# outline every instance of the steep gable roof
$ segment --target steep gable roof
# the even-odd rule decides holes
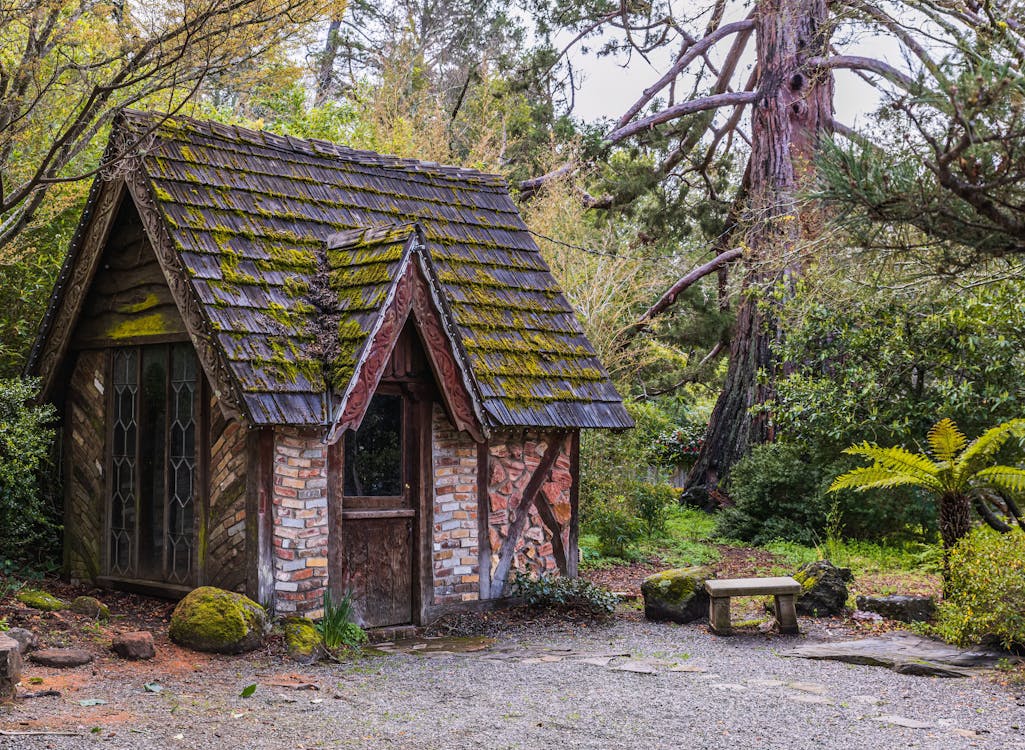
[[[414,235],[419,265],[485,426],[627,427],[633,424],[526,228],[500,177],[462,168],[442,166],[209,122],[126,112],[117,125],[111,143],[143,137],[129,182],[134,200],[148,203],[159,217],[161,237],[150,240],[169,244],[165,273],[188,276],[188,293],[206,322],[242,408],[254,424],[326,424],[352,377]],[[327,344],[319,334],[329,312],[337,317],[337,341]],[[74,246],[68,264],[76,263]]]

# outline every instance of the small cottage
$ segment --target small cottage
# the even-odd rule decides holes
[[[279,613],[319,614],[325,591],[352,594],[362,625],[377,626],[426,622],[449,609],[486,606],[506,596],[515,571],[577,573],[579,430],[586,428],[627,428],[632,422],[498,176],[213,123],[126,111],[116,122],[108,149],[110,169],[95,181],[27,368],[63,415],[66,572],[75,579],[171,596],[208,584],[246,593]]]

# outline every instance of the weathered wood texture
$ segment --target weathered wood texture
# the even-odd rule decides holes
[[[99,269],[87,294],[72,342],[77,347],[90,346],[119,345],[155,339],[166,340],[171,337],[185,338],[185,327],[149,241],[145,234],[137,211],[132,200],[124,200],[118,212],[99,262]]]
[[[340,573],[343,587],[352,592],[356,622],[368,627],[410,623],[412,619],[412,545],[414,517],[401,518],[369,518],[347,521],[343,525],[342,544],[344,550],[343,563]]]
[[[103,351],[87,350],[75,355],[64,412],[65,458],[65,569],[72,579],[93,580],[102,574],[106,504],[104,475],[107,434],[106,400],[107,379],[107,357]]]
[[[208,585],[243,592],[246,586],[246,483],[248,470],[247,429],[238,420],[225,418],[218,406],[216,397],[210,397],[209,440],[210,452],[207,476],[209,483],[206,508],[205,539],[200,539],[200,551],[205,553],[203,564],[204,582]]]
[[[508,594],[509,578],[517,572],[538,574],[551,572],[570,573],[569,555],[572,520],[572,435],[563,432],[543,433],[524,431],[493,436],[490,442],[490,462],[488,525],[490,556],[490,598],[496,598]]]

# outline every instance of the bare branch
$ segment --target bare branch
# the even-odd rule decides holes
[[[758,92],[729,92],[687,101],[673,106],[614,130],[606,136],[606,142],[610,144],[617,143],[636,134],[652,128],[660,124],[695,113],[725,107],[755,103],[762,95]]]
[[[647,105],[656,94],[668,85],[689,65],[695,60],[703,55],[716,43],[727,36],[742,32],[750,32],[754,27],[754,21],[750,18],[722,26],[692,45],[656,83],[643,91],[642,95],[621,117],[617,124],[617,128],[621,129],[628,123]]]
[[[899,85],[907,91],[913,91],[920,87],[917,81],[881,60],[859,56],[847,55],[836,55],[829,57],[813,57],[808,60],[809,65],[826,69],[847,69],[869,71],[881,76]]]
[[[743,253],[743,248],[737,247],[726,251],[704,264],[694,269],[681,278],[663,294],[661,298],[642,315],[634,327],[634,333],[646,328],[652,319],[673,305],[681,294],[699,280],[715,272],[720,268],[740,258]]]

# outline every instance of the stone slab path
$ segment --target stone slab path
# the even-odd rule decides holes
[[[939,677],[969,677],[992,671],[1003,660],[1018,660],[1010,654],[996,649],[979,648],[964,650],[905,631],[893,631],[877,637],[847,641],[806,644],[784,652],[781,656],[825,660],[833,660],[853,664],[887,667],[904,674]]]

